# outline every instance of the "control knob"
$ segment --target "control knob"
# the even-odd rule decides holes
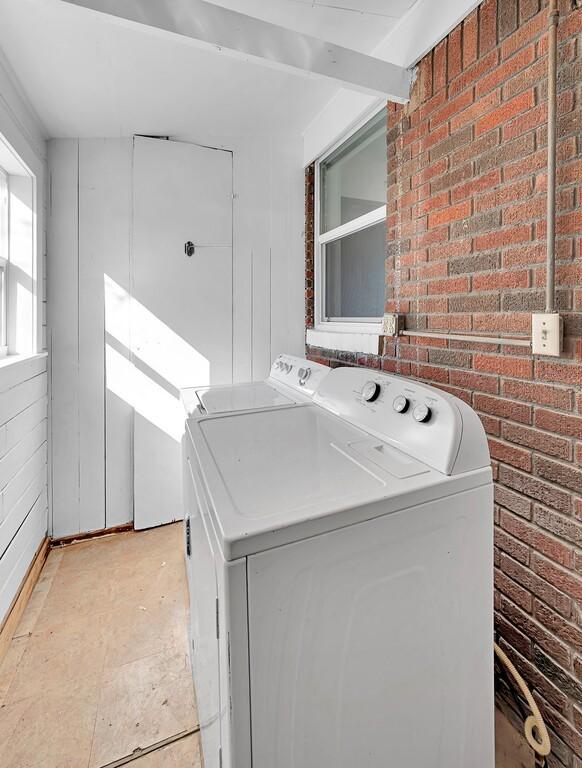
[[[380,394],[381,388],[377,382],[370,380],[364,386],[362,390],[362,395],[363,399],[367,402],[372,402],[376,400]]]
[[[426,405],[422,404],[415,407],[413,411],[413,416],[417,422],[427,422],[431,417],[431,409]]]
[[[399,396],[394,399],[393,404],[393,409],[398,413],[405,413],[408,409],[410,404],[408,399],[404,396]]]

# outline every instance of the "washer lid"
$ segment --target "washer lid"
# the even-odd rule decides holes
[[[459,484],[444,475],[317,406],[300,405],[294,408],[236,414],[188,421],[189,428],[210,502],[209,509],[226,559],[232,559],[394,511],[452,492]],[[472,479],[469,486],[481,484]]]
[[[250,410],[254,409],[267,408],[294,404],[294,400],[286,396],[265,382],[256,382],[231,386],[222,386],[196,390],[196,396],[203,410],[208,414],[215,414]]]

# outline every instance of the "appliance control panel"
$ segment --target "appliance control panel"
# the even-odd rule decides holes
[[[321,383],[329,373],[331,369],[327,366],[302,358],[284,354],[280,354],[275,360],[271,368],[270,377],[312,397]]]
[[[456,466],[465,469],[475,464],[477,468],[489,465],[489,455],[484,430],[478,417],[466,403],[445,392],[408,378],[359,368],[336,368],[322,382],[315,395],[314,402],[398,448],[405,453],[446,474],[453,474]],[[464,449],[474,453],[459,460],[463,442]]]

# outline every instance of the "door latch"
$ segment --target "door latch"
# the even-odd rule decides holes
[[[192,257],[194,255],[195,251],[195,246],[193,242],[188,240],[185,244],[184,249],[185,253],[188,257]]]

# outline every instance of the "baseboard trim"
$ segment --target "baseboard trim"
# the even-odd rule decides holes
[[[9,647],[28,602],[50,551],[50,539],[45,537],[38,549],[30,565],[18,591],[4,620],[0,627],[0,662],[2,661]]]
[[[133,532],[134,528],[133,521],[119,526],[114,526],[109,528],[86,532],[51,539],[51,548],[60,548],[84,541],[92,539],[105,537],[121,533]]]

